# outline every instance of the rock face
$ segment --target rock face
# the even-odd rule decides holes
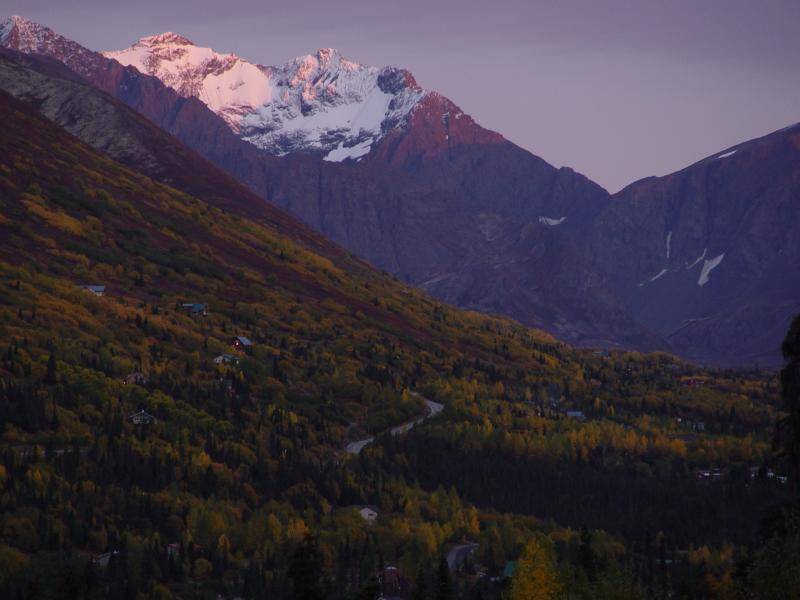
[[[676,352],[691,359],[714,364],[777,364],[780,340],[794,314],[800,311],[800,124],[717,153],[672,175],[638,181],[615,195],[592,229],[584,270],[603,273],[604,285],[613,289],[639,322],[665,339]]]
[[[0,45],[56,58],[98,87],[121,100],[268,200],[373,264],[458,306],[509,315],[574,343],[670,350],[692,359],[719,365],[779,364],[778,344],[791,314],[800,311],[800,273],[797,240],[800,188],[797,128],[790,128],[720,153],[673,175],[639,181],[614,196],[568,167],[559,169],[478,125],[446,97],[420,89],[411,74],[401,69],[364,67],[326,49],[278,67],[266,67],[201,48],[173,33],[143,39],[127,50],[102,56],[25,19],[13,18],[0,26]]]

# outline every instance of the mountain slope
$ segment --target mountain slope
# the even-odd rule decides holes
[[[576,243],[574,225],[588,222],[609,198],[603,189],[568,169],[558,169],[481,127],[449,100],[435,93],[424,93],[400,123],[387,119],[388,126],[358,163],[349,159],[340,164],[319,159],[314,152],[300,152],[278,159],[259,152],[254,146],[237,138],[225,122],[194,96],[184,98],[158,80],[94,53],[76,69],[94,84],[121,99],[271,201],[288,210],[322,233],[378,266],[445,299],[485,311],[504,312],[527,323],[547,328],[570,340],[608,338],[597,326],[598,315],[614,321],[613,328],[625,342],[652,348],[661,344],[637,325],[609,293],[578,282],[567,265]],[[55,33],[29,22],[20,34],[6,35],[3,44],[46,53],[71,65],[72,56],[84,55],[69,42],[37,44]],[[354,66],[353,76],[369,75],[373,85],[401,95],[417,87],[408,73]],[[316,93],[308,115],[321,115],[342,99],[335,94],[327,98]],[[298,86],[333,78],[332,71],[319,72],[320,56],[309,62],[315,75]],[[165,48],[186,49],[184,40],[170,33]],[[562,292],[558,279],[570,279],[579,296]],[[200,61],[197,72],[204,75],[210,66]],[[341,57],[329,56],[341,71]],[[223,59],[207,55],[213,64]],[[186,83],[185,93],[196,89]]]
[[[347,253],[287,214],[262,200],[236,180],[205,160],[136,112],[77,76],[62,63],[42,56],[27,55],[0,47],[0,88],[22,100],[36,103],[42,114],[99,151],[163,183],[175,186],[217,206],[267,225],[334,260],[343,260]]]
[[[0,44],[60,59],[94,84],[122,100],[265,198],[371,263],[451,303],[491,313],[503,313],[574,343],[672,350],[693,359],[719,364],[778,364],[777,348],[788,314],[796,308],[796,268],[792,252],[777,256],[771,238],[785,245],[796,216],[795,203],[781,204],[781,194],[796,194],[796,167],[790,152],[754,151],[743,164],[744,151],[722,152],[675,175],[639,182],[613,196],[571,169],[558,169],[480,126],[446,97],[419,89],[409,72],[365,67],[328,50],[276,67],[266,67],[198,47],[175,33],[152,36],[119,53],[108,53],[159,77],[149,75],[88,50],[39,25],[14,18],[0,28]],[[372,114],[369,128],[355,115],[370,105],[370,94],[393,95]],[[397,116],[386,107],[396,101]]]
[[[96,142],[106,140],[90,126],[95,116],[120,140],[105,148],[148,169],[161,144],[175,155],[167,167],[194,172],[212,167],[100,91],[47,70],[60,66],[0,56],[0,79],[26,102],[0,90],[0,443],[1,594],[5,597],[106,597],[227,595],[258,598],[309,597],[303,585],[322,590],[316,597],[346,598],[373,588],[370,577],[384,568],[386,558],[413,574],[465,539],[477,541],[474,559],[495,575],[519,552],[520,541],[544,534],[578,549],[577,527],[589,522],[598,548],[593,578],[618,585],[624,564],[644,570],[650,558],[632,550],[648,531],[666,531],[664,549],[747,539],[762,498],[781,498],[777,481],[741,481],[748,465],[769,453],[766,429],[775,419],[775,387],[769,378],[703,372],[665,355],[622,353],[600,356],[557,343],[547,335],[511,323],[445,306],[354,260],[331,261],[249,214],[237,199],[201,198],[126,167],[70,134],[65,127]],[[423,415],[424,403],[410,389],[445,403],[445,410],[405,437],[381,436],[355,460],[344,453],[346,443]],[[711,457],[726,470],[723,486],[697,480],[693,470]],[[457,575],[461,587],[499,599],[502,587]],[[327,557],[315,574],[297,573],[296,564],[310,549]],[[675,414],[706,421],[708,433],[684,436]],[[576,591],[588,577],[568,553],[558,566],[576,573]],[[684,587],[698,590],[705,575],[692,566]],[[379,518],[367,523],[353,506],[378,506]],[[498,513],[491,504],[511,501],[524,514]],[[219,174],[219,195],[242,190]],[[703,390],[684,389],[679,380],[705,379]],[[573,492],[553,495],[544,481],[561,488],[574,481]],[[586,411],[587,421],[566,418],[566,408]],[[233,336],[246,336],[253,344],[234,348]],[[102,296],[81,288],[85,284],[106,286]],[[563,517],[571,530],[554,526],[553,516]],[[459,479],[445,492],[439,484],[456,475]],[[487,473],[484,460],[503,465]]]
[[[779,364],[779,342],[792,316],[800,310],[800,202],[800,124],[722,151],[673,174],[639,181],[616,194],[593,228],[589,248],[588,268],[602,272],[608,285],[629,305],[637,320],[669,341],[677,352],[694,360],[720,364]]]

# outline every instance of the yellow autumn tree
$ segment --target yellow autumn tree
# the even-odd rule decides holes
[[[533,538],[527,544],[517,563],[511,586],[511,600],[551,600],[558,597],[562,588],[558,580],[551,548],[546,541]]]

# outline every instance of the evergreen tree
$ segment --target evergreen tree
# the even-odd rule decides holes
[[[321,583],[322,569],[322,558],[315,538],[309,533],[297,547],[292,556],[288,571],[288,576],[292,583],[292,592],[290,597],[294,600],[324,600],[325,596]]]
[[[442,555],[439,564],[436,577],[435,600],[455,600],[455,591],[452,578],[448,564],[444,555]]]
[[[792,473],[796,489],[800,490],[800,315],[796,315],[782,345],[782,350],[786,363],[781,373],[783,409],[787,415],[780,422],[776,433],[775,444],[783,456],[787,458],[792,468]]]
[[[48,384],[55,384],[57,381],[57,365],[55,355],[52,351],[47,362],[47,369],[44,381]]]
[[[411,600],[430,600],[430,595],[429,591],[427,574],[421,563],[417,573],[415,584],[412,590]]]

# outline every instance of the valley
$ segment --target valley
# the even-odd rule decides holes
[[[571,168],[554,166],[481,126],[443,95],[421,88],[406,69],[364,66],[329,48],[272,67],[214,51],[173,32],[144,37],[126,49],[95,52],[31,20],[13,16],[0,26],[0,595],[10,598],[285,598],[295,600],[779,597],[795,583],[797,472],[800,248],[796,242],[800,125],[733,146],[666,177],[642,179],[613,195]]]

